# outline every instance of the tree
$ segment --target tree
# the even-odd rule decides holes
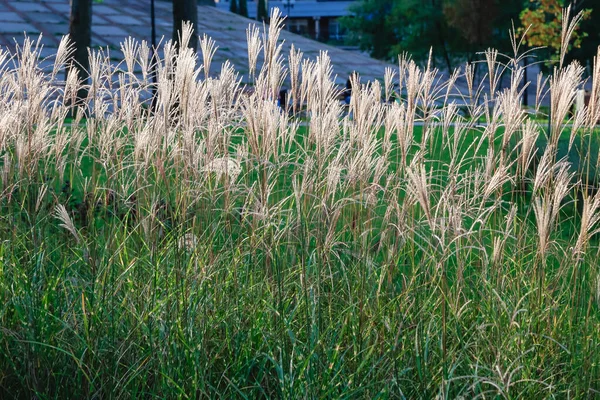
[[[391,48],[394,56],[403,52],[410,52],[416,59],[427,60],[432,49],[435,63],[435,58],[442,58],[448,70],[452,70],[452,49],[456,47],[456,40],[458,36],[448,24],[443,13],[443,8],[446,0],[407,0],[401,2],[397,2],[392,11],[391,17],[393,26],[399,27],[397,31],[401,40]]]
[[[394,60],[399,53],[408,52],[419,62],[427,59],[432,48],[434,59],[442,59],[447,68],[451,69],[455,61],[465,59],[472,60],[476,53],[490,46],[509,49],[508,29],[511,25],[511,20],[517,19],[522,7],[522,0],[362,0],[355,3],[351,8],[352,15],[341,19],[341,23],[349,30],[349,39],[376,58]]]
[[[582,38],[580,47],[574,47],[568,54],[567,59],[577,59],[584,65],[593,65],[593,58],[597,55],[597,51],[600,40],[600,0],[586,0],[582,2],[578,2],[574,12],[578,12],[580,10],[579,6],[585,6],[588,10],[594,10],[590,13],[588,18],[580,23],[580,30],[586,33],[586,36]]]
[[[563,9],[565,5],[562,0],[530,0],[530,6],[523,10],[520,15],[521,27],[518,31],[522,34],[526,32],[525,39],[525,43],[530,47],[543,47],[547,48],[549,58],[553,56],[558,56],[561,51],[562,41],[561,37],[563,20]],[[571,47],[580,48],[583,39],[587,36],[587,32],[580,32],[580,27],[578,23],[571,36]],[[579,20],[586,20],[590,18],[591,14],[591,9],[581,9],[579,14],[574,17]]]
[[[237,14],[241,15],[245,17],[248,17],[248,15],[247,0],[231,0],[230,7],[230,11]]]
[[[257,20],[260,21],[267,21],[268,19],[268,13],[265,0],[258,0],[257,5]]]
[[[409,52],[415,60],[425,61],[429,56],[429,51],[433,48],[434,58],[442,57],[449,69],[451,65],[448,40],[454,36],[448,33],[448,26],[443,17],[442,8],[444,0],[406,0],[402,1],[388,0],[363,0],[354,4],[351,8],[352,15],[341,19],[341,24],[349,30],[349,41],[359,44],[362,50],[368,51],[372,57],[381,59],[394,60],[400,52]]]
[[[248,11],[247,0],[239,0],[239,14],[245,17],[248,17]]]
[[[173,18],[174,22],[173,37],[173,42],[177,44],[179,43],[179,37],[182,31],[183,23],[188,22],[192,24],[193,33],[188,46],[195,51],[198,49],[198,21],[197,0],[173,0]]]
[[[89,76],[89,66],[88,49],[91,45],[92,9],[92,0],[71,0],[71,10],[69,28],[69,36],[74,46],[73,61],[72,67],[76,69],[81,80],[86,83]],[[77,93],[78,101],[87,97],[87,88],[81,87]],[[68,74],[70,67],[67,71]]]
[[[342,25],[348,30],[349,36],[349,42],[357,43],[361,49],[369,52],[374,57],[380,59],[390,59],[390,49],[400,40],[396,33],[396,29],[390,24],[389,15],[394,4],[389,0],[369,0],[354,3],[350,9],[351,15],[340,19]]]
[[[475,47],[477,51],[481,51],[483,47],[490,42],[493,34],[494,25],[497,14],[497,4],[495,0],[455,0],[446,2],[443,9],[444,15],[447,20],[449,25],[456,30],[469,46]]]

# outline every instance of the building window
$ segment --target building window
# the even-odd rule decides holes
[[[345,30],[341,25],[337,19],[332,19],[329,23],[329,35],[331,39],[339,40],[343,40],[345,36]]]
[[[304,35],[308,34],[308,20],[306,19],[293,19],[293,18],[286,22],[290,25],[289,26],[290,31],[297,34]]]

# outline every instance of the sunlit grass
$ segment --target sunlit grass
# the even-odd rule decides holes
[[[388,70],[384,84],[354,84],[350,115],[345,115],[326,55],[295,69],[302,55],[295,52],[289,65],[278,59],[278,16],[274,16],[266,44],[257,32],[251,52],[266,46],[265,67],[256,69],[253,94],[244,94],[232,66],[207,80],[193,53],[165,48],[166,59],[159,60],[158,100],[154,113],[144,100],[153,87],[150,80],[116,70],[100,57],[91,66],[102,73],[79,111],[68,101],[78,83],[35,73],[35,49],[23,50],[19,67],[7,63],[0,78],[0,296],[0,398],[460,398],[590,398],[600,391],[598,229],[600,196],[596,194],[597,132],[594,118],[556,116],[551,131],[520,109],[520,63],[510,63],[514,86],[489,98],[482,95],[469,99],[471,119],[461,117],[455,102],[461,99],[450,81],[436,81],[437,71],[401,59],[397,76]],[[286,72],[298,92],[289,94],[305,117],[301,120],[277,107],[274,100]],[[566,78],[552,87],[554,98],[564,99],[554,113],[562,111],[581,81],[581,70],[570,69]],[[142,68],[148,48],[130,41],[125,46],[126,63]],[[381,103],[382,93],[394,88],[403,92],[404,103]],[[109,85],[119,78],[123,91]],[[596,115],[592,104],[584,115]],[[72,124],[62,126],[69,113]]]

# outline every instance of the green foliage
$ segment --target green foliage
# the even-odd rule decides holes
[[[562,11],[566,4],[561,0],[529,0],[529,6],[522,11],[520,15],[520,21],[522,26],[518,31],[522,34],[527,33],[524,37],[526,44],[531,47],[543,47],[548,49],[551,56],[557,57],[561,51],[561,38],[563,23],[563,15]],[[576,26],[571,36],[572,43],[569,47],[579,48],[584,38],[588,36],[586,31],[580,32],[580,26]],[[581,19],[585,21],[590,18],[592,9],[581,9]]]
[[[387,0],[370,0],[372,1],[357,2],[351,5],[352,16],[342,17],[340,21],[344,27],[348,29],[350,37],[349,41],[356,42],[357,40],[362,50],[367,50],[374,58],[387,59],[391,58],[390,51],[391,47],[399,40],[395,27],[388,17],[393,7],[393,3]]]
[[[97,70],[89,97],[80,106],[65,101],[77,91],[77,82],[64,83],[55,69],[46,72],[37,65],[41,51],[28,39],[0,76],[0,103],[5,114],[0,136],[0,396],[6,398],[286,398],[503,398],[588,398],[600,389],[600,267],[600,196],[597,192],[598,130],[593,117],[569,126],[570,93],[581,85],[581,68],[564,68],[552,87],[552,132],[518,106],[520,81],[500,93],[469,93],[468,103],[458,105],[438,73],[403,59],[396,77],[388,69],[383,83],[354,84],[348,114],[343,115],[328,56],[291,62],[304,68],[300,95],[291,89],[291,110],[278,107],[274,101],[285,69],[279,64],[281,19],[273,15],[264,66],[252,79],[255,90],[249,94],[236,80],[236,70],[225,65],[219,75],[203,78],[190,51],[156,61],[161,71],[155,109],[147,106],[153,83],[92,52]],[[147,53],[129,41],[126,62],[143,64]],[[542,163],[540,137],[549,137]]]
[[[267,21],[269,16],[268,14],[266,1],[264,0],[258,0],[257,3],[257,20],[260,21]]]
[[[302,158],[286,167],[285,162],[272,165],[268,173],[278,183],[272,200],[284,208],[276,219],[264,224],[239,208],[244,201],[226,208],[228,177],[207,182],[195,205],[183,207],[187,184],[178,175],[169,175],[167,184],[156,170],[155,181],[133,200],[116,194],[121,183],[134,178],[134,171],[120,171],[112,181],[92,172],[103,170],[92,145],[84,142],[83,170],[75,168],[76,154],[68,163],[72,185],[66,186],[55,173],[44,182],[33,180],[0,203],[0,297],[5,299],[0,307],[0,369],[3,373],[0,395],[20,397],[100,398],[145,396],[176,397],[192,393],[209,398],[435,397],[441,391],[447,397],[473,397],[490,391],[522,398],[542,397],[548,394],[584,394],[598,382],[598,308],[593,300],[595,273],[591,256],[572,279],[561,274],[557,259],[548,266],[548,284],[539,303],[534,268],[536,233],[531,215],[518,213],[513,223],[514,233],[505,238],[506,253],[497,265],[483,257],[495,234],[506,229],[506,214],[501,210],[490,215],[489,226],[479,235],[481,249],[459,240],[442,253],[431,244],[426,227],[413,226],[414,231],[384,237],[379,231],[386,213],[385,196],[380,194],[373,206],[350,201],[335,224],[318,207],[320,199],[305,199],[297,205],[289,182],[303,174]],[[485,146],[476,151],[468,144],[481,139],[482,132],[470,131],[458,149],[470,160],[464,170],[484,162]],[[432,168],[443,170],[451,157],[438,129],[429,154]],[[52,211],[58,202],[66,204],[80,240],[65,230]],[[302,153],[308,131],[301,129],[295,152]],[[250,184],[259,177],[249,170],[239,179]],[[567,233],[573,217],[564,215],[563,228]],[[45,183],[51,191],[39,201],[40,189]],[[323,248],[332,226],[334,242]],[[512,383],[498,375],[498,370],[513,377]],[[416,128],[415,141],[422,141],[422,129]]]
[[[230,11],[237,14],[244,16],[244,17],[248,17],[248,15],[247,0],[231,0],[230,7]]]
[[[497,0],[430,0],[426,1],[416,0],[397,1],[389,0],[362,0],[352,5],[352,15],[341,19],[342,23],[350,32],[350,40],[358,43],[363,50],[368,50],[373,57],[394,60],[399,53],[408,52],[416,59],[422,61],[427,60],[431,48],[434,58],[441,60],[450,70],[455,60],[472,59],[476,52],[488,46],[493,46],[502,50],[509,47],[508,34],[511,20],[517,20],[522,5],[520,0],[510,0],[501,2]]]
[[[248,13],[247,0],[239,0],[239,14],[245,17],[248,17]]]

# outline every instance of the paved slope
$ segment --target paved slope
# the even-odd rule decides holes
[[[0,45],[14,48],[15,40],[22,41],[24,32],[34,37],[43,32],[44,56],[54,53],[61,37],[68,33],[69,0],[0,0]],[[150,41],[150,19],[149,0],[104,0],[93,5],[93,46],[110,46],[112,57],[116,60],[121,58],[120,42],[128,36]],[[213,63],[212,71],[219,71],[221,63],[229,59],[240,73],[246,73],[247,66],[246,28],[255,21],[211,7],[199,7],[199,30],[211,36],[219,47]],[[285,31],[282,35],[286,53],[292,43],[304,52],[306,57],[315,58],[322,49],[328,51],[334,66],[334,73],[338,75],[338,82],[343,84],[351,72],[356,69],[364,79],[383,78],[384,68],[390,65],[364,55],[335,48]],[[164,36],[170,38],[172,30],[172,3],[156,0],[156,8],[158,37]]]

